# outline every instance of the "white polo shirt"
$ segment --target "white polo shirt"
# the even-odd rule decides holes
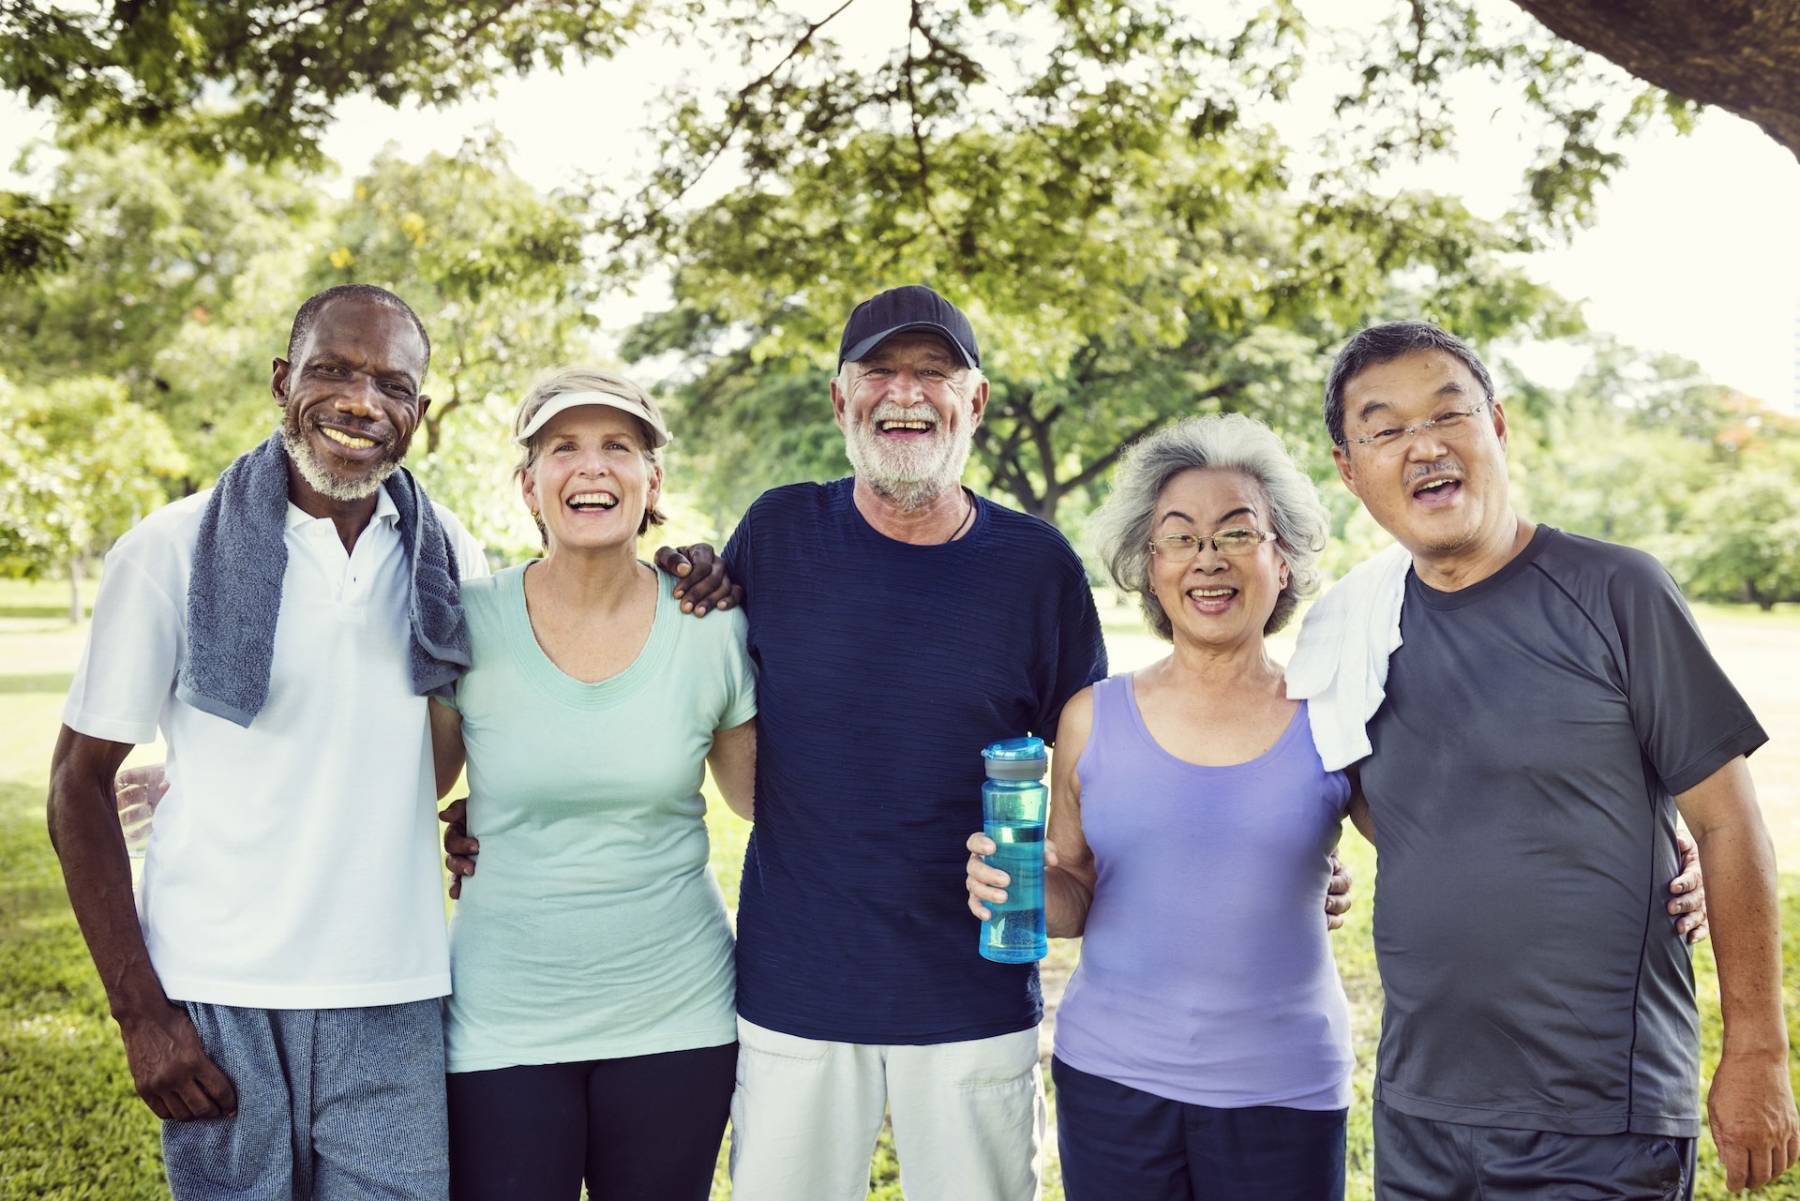
[[[408,663],[409,575],[391,500],[383,488],[375,516],[347,554],[330,519],[310,517],[290,503],[284,534],[289,558],[282,587],[267,702],[247,730],[177,700],[173,691],[188,641],[186,598],[198,529],[210,490],[153,512],[108,553],[87,647],[65,705],[64,724],[85,735],[131,744],[153,741],[159,725],[166,742],[169,791],[157,809],[138,894],[139,915],[153,964],[171,999],[261,1008],[337,1008],[402,1003],[450,992],[427,701],[412,692]],[[481,548],[448,510],[435,505],[465,578],[488,574]]]

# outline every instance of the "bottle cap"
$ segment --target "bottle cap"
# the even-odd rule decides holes
[[[984,748],[981,753],[986,763],[986,774],[990,779],[1005,780],[1034,780],[1042,778],[1047,768],[1047,752],[1043,739],[1036,737],[1023,737],[997,741]]]

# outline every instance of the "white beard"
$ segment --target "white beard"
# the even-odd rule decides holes
[[[846,427],[845,448],[856,478],[868,484],[879,495],[907,512],[924,508],[959,485],[972,448],[973,424],[966,412],[949,433],[940,422],[929,439],[914,443],[891,442],[875,432],[878,420],[904,420],[917,412],[898,405],[882,404],[861,422]]]
[[[345,479],[334,474],[316,455],[309,441],[284,422],[281,432],[285,449],[302,476],[312,488],[329,499],[344,502],[359,501],[371,495],[400,467],[397,460],[385,460],[370,476],[354,479]]]

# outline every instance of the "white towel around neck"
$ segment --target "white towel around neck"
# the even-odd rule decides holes
[[[1396,544],[1357,565],[1310,608],[1298,633],[1296,649],[1286,671],[1286,694],[1292,699],[1307,701],[1310,727],[1324,767],[1331,772],[1343,769],[1371,752],[1366,726],[1384,699],[1389,656],[1401,645],[1400,616],[1411,557],[1404,547]]]

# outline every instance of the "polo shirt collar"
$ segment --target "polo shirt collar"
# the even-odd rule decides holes
[[[390,525],[397,525],[399,513],[384,483],[376,492],[377,503],[373,518],[374,523],[386,523]],[[289,499],[284,529],[293,529],[310,521],[325,519],[312,517]]]

